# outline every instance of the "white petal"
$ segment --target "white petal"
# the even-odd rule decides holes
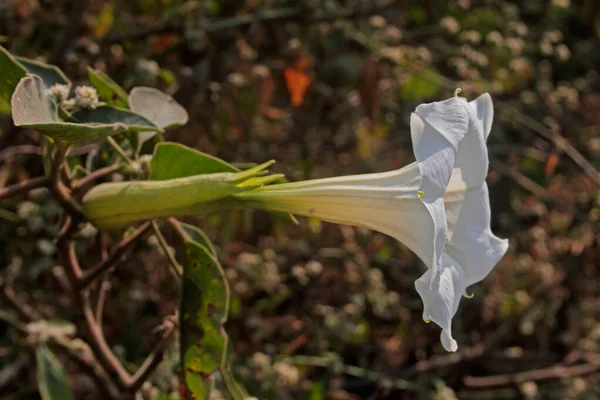
[[[403,243],[424,261],[431,255],[433,246],[433,224],[429,213],[424,205],[416,196],[409,199],[394,199],[371,197],[324,195],[304,195],[296,196],[292,193],[280,199],[276,197],[269,198],[264,202],[265,208],[276,211],[289,212],[299,215],[317,218],[324,221],[342,224],[365,227],[388,235]]]
[[[490,225],[491,214],[488,190],[485,181],[488,171],[488,154],[485,141],[490,132],[493,115],[493,108],[490,96],[486,94],[467,104],[471,118],[471,123],[468,133],[460,144],[454,169],[444,197],[445,209],[448,227],[447,241],[445,251],[453,257],[463,266],[466,276],[467,286],[478,282],[487,276],[494,266],[506,252],[508,245],[508,241],[499,239],[492,233]]]
[[[430,251],[426,254],[426,258],[421,257],[421,258],[428,268],[432,269],[434,275],[445,245],[447,232],[448,230],[444,201],[442,197],[433,198],[429,197],[425,197],[421,199],[423,203],[428,211],[431,223],[433,223],[433,228],[427,247],[430,247]],[[420,229],[420,226],[414,226],[415,229]]]
[[[422,200],[430,212],[434,226],[434,236],[433,251],[430,258],[423,260],[427,266],[433,270],[432,278],[436,273],[437,263],[443,251],[446,237],[447,228],[445,212],[441,198],[445,192],[454,168],[456,156],[461,142],[468,131],[469,125],[470,111],[464,98],[454,97],[445,101],[420,105],[411,116],[411,133],[414,151],[421,174],[421,184],[419,190],[423,193]]]
[[[491,127],[493,115],[493,110],[490,95],[484,94],[468,104],[467,108],[471,122],[468,131],[459,146],[454,165],[454,169],[447,191],[458,190],[456,183],[458,183],[457,172],[460,172],[460,178],[464,184],[465,188],[480,186],[486,179],[489,164],[486,143],[486,139]]]
[[[420,185],[420,173],[417,163],[412,163],[398,170],[381,173],[364,174],[335,177],[266,186],[250,194],[261,193],[266,193],[270,196],[308,195],[313,196],[344,196],[390,198],[416,198]]]
[[[474,100],[468,103],[471,108],[475,111],[477,117],[476,118],[482,125],[483,128],[484,138],[486,141],[490,133],[493,119],[494,115],[493,105],[491,97],[488,93],[485,93],[480,96]]]
[[[475,129],[473,124],[461,143],[455,160],[454,169],[449,183],[446,192],[450,191],[457,190],[456,184],[459,183],[455,175],[460,171],[460,179],[464,184],[464,188],[479,186],[484,182],[487,176],[489,163],[488,158],[488,154],[486,145],[484,141],[482,130]]]
[[[454,167],[455,157],[460,144],[468,130],[469,124],[469,116],[466,105],[466,99],[455,97],[445,101],[420,105],[411,116],[411,133],[413,148],[421,173],[421,190],[425,193],[425,197],[439,197],[444,193]]]
[[[491,213],[487,186],[485,182],[478,187],[463,191],[452,192],[444,197],[449,230],[445,251],[461,264],[465,271],[467,286],[471,285],[484,279],[506,252],[508,247],[508,240],[500,239],[493,234],[490,227]]]
[[[421,297],[424,305],[423,318],[426,321],[430,320],[434,322],[442,328],[441,337],[441,342],[445,350],[453,352],[457,350],[458,346],[452,335],[452,319],[456,313],[461,298],[466,288],[464,273],[461,267],[453,258],[446,254],[443,254],[435,276],[431,277],[433,270],[428,270],[414,283],[417,291]],[[429,281],[433,282],[430,287]]]
[[[417,193],[421,183],[420,169],[417,163],[413,163],[399,170],[383,173],[326,178],[294,183],[287,183],[268,186],[244,193],[237,197],[259,202],[263,208],[317,218],[330,222],[365,227],[388,235],[400,241],[410,249],[429,267],[435,264],[435,224],[440,225],[445,224],[443,198],[439,198],[431,205],[420,200]],[[437,240],[443,242],[444,237],[440,236]]]

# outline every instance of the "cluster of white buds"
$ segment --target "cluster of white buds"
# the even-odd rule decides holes
[[[75,105],[82,108],[87,108],[94,109],[100,105],[98,94],[95,88],[88,86],[79,86],[75,88]]]
[[[75,97],[69,99],[69,93],[70,89],[68,85],[59,84],[55,84],[48,89],[47,88],[46,94],[51,98],[56,101],[57,104],[63,108],[68,109],[77,108],[94,109],[102,104],[99,100],[98,94],[95,88],[83,85],[81,86],[77,86],[74,90]]]

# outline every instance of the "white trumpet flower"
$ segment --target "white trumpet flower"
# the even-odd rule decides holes
[[[493,113],[491,98],[486,94],[469,103],[465,99],[456,96],[445,101],[420,105],[411,116],[411,134],[416,162],[398,170],[381,173],[337,177],[266,186],[237,196],[262,208],[318,218],[325,221],[364,227],[386,234],[406,244],[429,268],[416,283],[417,290],[424,302],[424,320],[432,320],[442,328],[441,340],[445,350],[454,351],[458,348],[451,334],[451,322],[466,287],[484,278],[507,250],[507,242],[497,238],[491,233],[489,199],[485,178],[487,174],[488,160],[485,142],[491,128]]]
[[[451,334],[451,321],[457,310],[459,302],[467,287],[484,279],[507,250],[509,241],[500,239],[492,233],[490,225],[491,215],[488,190],[485,180],[489,165],[487,149],[485,143],[490,133],[493,116],[493,108],[491,98],[486,94],[467,104],[472,115],[473,129],[469,129],[460,145],[452,174],[443,197],[447,226],[445,247],[439,270],[427,270],[424,275],[416,281],[415,286],[424,303],[423,318],[427,321],[432,320],[442,328],[441,339],[442,344],[447,351],[456,351],[458,346]]]

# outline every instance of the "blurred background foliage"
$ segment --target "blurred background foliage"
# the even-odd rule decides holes
[[[416,104],[448,98],[458,87],[469,100],[490,91],[495,103],[495,119],[489,145],[491,160],[489,178],[495,233],[510,240],[509,252],[485,281],[471,288],[475,298],[463,300],[453,326],[460,351],[449,356],[439,345],[439,328],[422,323],[421,305],[413,284],[423,269],[415,255],[391,238],[365,230],[301,219],[298,226],[265,212],[233,212],[188,219],[206,230],[215,242],[232,289],[231,314],[227,329],[233,341],[236,375],[257,399],[600,399],[599,245],[600,193],[600,3],[596,0],[403,0],[213,0],[195,1],[173,0],[0,0],[0,43],[14,54],[57,64],[77,84],[86,83],[88,66],[105,72],[127,90],[136,85],[154,86],[170,94],[187,109],[191,117],[188,125],[168,133],[166,138],[237,163],[279,161],[273,168],[293,180],[390,170],[413,161],[408,120]],[[55,237],[60,209],[43,188],[22,199],[0,204],[0,265],[3,283],[16,290],[16,298],[49,319],[71,320],[68,295],[57,272]],[[107,288],[103,330],[124,364],[138,364],[150,348],[150,331],[178,307],[180,287],[155,236],[150,236],[103,283]],[[38,399],[34,356],[10,324],[0,323],[0,396],[4,399]],[[43,174],[38,134],[14,128],[6,114],[0,117],[0,187]],[[174,399],[178,398],[177,348],[138,393],[141,399]],[[65,358],[64,366],[79,400],[100,398],[88,376]],[[80,243],[91,266],[116,238],[90,230]],[[96,166],[111,164],[109,147],[98,143],[75,150]],[[3,298],[3,315],[9,310]],[[218,390],[210,399],[221,399]]]

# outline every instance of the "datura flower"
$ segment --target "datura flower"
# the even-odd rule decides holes
[[[483,280],[508,249],[508,241],[497,238],[491,231],[489,196],[485,179],[489,168],[486,141],[491,129],[493,108],[490,96],[485,94],[470,102],[457,96],[444,101],[419,105],[411,117],[411,134],[416,162],[394,171],[380,173],[346,176],[270,185],[236,195],[262,208],[318,218],[325,221],[364,227],[389,235],[409,247],[428,266],[427,270],[414,284],[424,303],[423,317],[426,322],[433,321],[442,328],[441,342],[446,351],[457,351],[457,344],[451,333],[451,324],[462,296],[468,286]]]

